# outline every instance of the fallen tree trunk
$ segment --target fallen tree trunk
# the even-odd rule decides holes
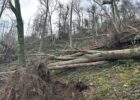
[[[48,64],[48,69],[53,70],[59,69],[70,68],[84,67],[88,67],[95,66],[93,67],[100,65],[108,63],[108,61],[101,61],[97,62],[94,62],[86,63],[72,64],[61,65],[49,66]]]
[[[93,54],[85,54],[85,55],[73,60],[65,61],[57,62],[49,65],[52,66],[60,65],[73,64],[83,63],[94,62],[100,61],[111,60],[123,59],[127,59],[130,58],[128,59],[135,58],[140,58],[140,46],[139,48],[127,49],[119,50],[103,51],[94,51],[96,52],[95,54],[93,50]]]
[[[78,52],[70,55],[64,56],[67,57],[76,57],[84,55],[84,52]]]
[[[63,65],[59,65],[53,66],[47,65],[47,69],[52,70],[62,69],[67,68],[71,68],[84,67],[90,67],[94,66],[92,67],[98,66],[103,64],[107,64],[109,62],[107,61],[101,61],[97,62],[92,62],[88,63],[74,64]],[[1,72],[0,71],[0,76],[4,76],[7,77],[16,72],[18,70],[14,69],[13,71]]]
[[[54,55],[46,54],[28,54],[31,56],[45,56],[49,59],[47,60],[60,60],[64,61],[76,59],[77,57],[73,55],[74,56],[60,56],[58,57]]]

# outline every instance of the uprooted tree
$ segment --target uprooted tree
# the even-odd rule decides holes
[[[44,63],[39,63],[41,64],[35,64],[35,66],[31,66],[28,68],[24,68],[16,71],[12,74],[8,83],[4,89],[4,91],[0,92],[0,100],[84,100],[84,95],[83,97],[82,91],[88,88],[84,83],[66,84],[64,84],[52,78],[48,69],[46,69],[46,67]],[[82,86],[84,87],[81,87]]]

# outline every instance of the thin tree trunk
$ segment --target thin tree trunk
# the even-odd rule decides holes
[[[73,48],[73,44],[72,35],[72,19],[73,15],[72,17],[73,11],[73,0],[71,4],[70,19],[70,29],[69,36],[70,48]]]
[[[58,29],[59,27],[58,31],[60,32],[58,32],[59,36],[59,39],[63,38],[60,36],[61,32],[61,16],[62,12],[61,5],[58,6],[60,6],[59,19]]]
[[[51,37],[51,41],[54,43],[53,31],[52,26],[52,15],[49,16],[50,27]]]
[[[46,2],[47,6],[46,4],[46,10],[45,8],[46,12],[45,10],[45,16],[44,20],[43,29],[41,35],[41,39],[39,52],[41,52],[43,50],[43,46],[47,44],[43,42],[45,42],[45,39],[47,35],[46,32],[47,34],[47,29],[46,29],[48,17],[49,9],[49,0],[47,0]]]
[[[2,15],[5,8],[7,4],[7,0],[4,0],[0,11],[0,19]]]
[[[43,30],[41,34],[41,39],[40,43],[39,52],[42,52],[43,48],[43,45],[45,41],[46,33],[45,35],[46,31],[46,27],[47,23],[46,25],[47,21],[47,14],[44,19]]]
[[[98,34],[98,27],[97,23],[98,23],[96,19],[95,22],[95,30],[96,36],[100,36]]]

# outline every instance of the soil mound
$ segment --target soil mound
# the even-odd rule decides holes
[[[61,82],[52,80],[50,76],[50,72],[47,69],[45,65],[46,64],[41,63],[39,64],[29,68],[23,68],[14,72],[10,78],[10,79],[7,84],[1,96],[0,95],[0,100],[82,100],[84,99],[83,96],[82,92],[73,85],[72,84],[70,85],[62,84]]]

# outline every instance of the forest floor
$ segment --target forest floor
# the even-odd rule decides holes
[[[53,76],[54,76],[55,80],[59,80],[59,82],[66,84],[74,84],[78,82],[83,82],[89,87],[88,89],[83,91],[82,93],[83,93],[86,99],[84,100],[140,100],[140,61],[133,60],[129,59],[131,60],[123,60],[115,61],[111,63],[95,67],[88,67],[88,66],[85,68],[78,68],[55,70],[51,71]],[[58,52],[54,53],[50,52],[52,50],[58,50],[67,49],[68,47],[66,42],[66,44],[63,42],[65,44],[59,43],[55,45],[50,45],[47,47],[44,48],[48,48],[50,49],[44,50],[48,53],[49,51],[49,54],[60,55]],[[19,67],[19,65],[14,65],[18,63],[19,62],[15,61],[13,63],[0,65],[0,72],[3,71],[15,70],[13,69],[16,67],[20,68]],[[0,74],[0,88],[5,84],[5,80]],[[37,48],[32,48],[34,49],[30,50],[30,53],[37,53],[35,52]],[[36,57],[32,57],[28,59],[32,59]],[[83,45],[79,47],[84,47]]]
[[[55,75],[57,79],[58,79],[62,82],[67,84],[71,83],[75,83],[79,81],[85,82],[89,87],[89,89],[83,92],[86,97],[86,100],[140,100],[140,63],[137,61],[131,60],[127,60],[125,61],[118,61],[118,63],[114,62],[114,63],[107,64],[103,66],[97,67],[78,68],[74,69],[67,69],[56,71],[55,70]]]
[[[72,84],[74,85],[75,83],[82,82],[88,86],[88,89],[82,91],[82,93],[86,99],[83,100],[140,100],[140,62],[135,60],[120,60],[122,61],[117,61],[107,64],[99,66],[93,67],[79,68],[55,70],[52,70],[51,73],[53,77],[54,80],[57,80],[63,84],[67,85],[68,87],[71,83]],[[0,87],[7,83],[0,74]],[[69,89],[67,93],[70,95],[71,89],[69,92]],[[59,89],[61,88],[60,86]],[[66,91],[68,90],[63,90]],[[69,99],[72,100],[74,99]]]

